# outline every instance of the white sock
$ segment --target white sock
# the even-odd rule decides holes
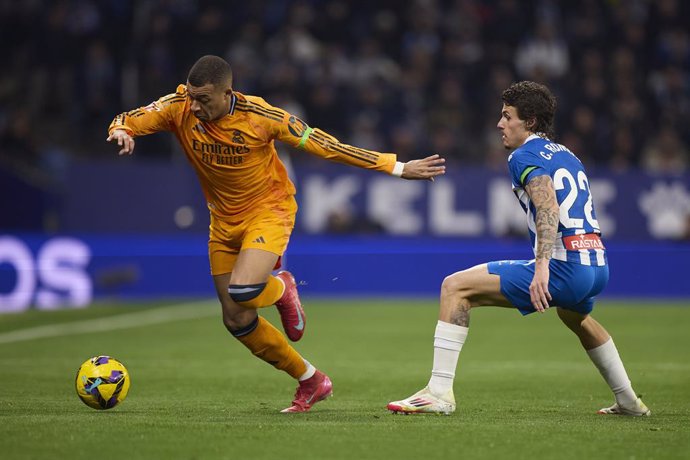
[[[614,393],[617,402],[620,406],[629,407],[633,406],[637,397],[633,390],[629,379],[617,349],[611,337],[607,342],[593,349],[587,351],[590,358]]]
[[[436,327],[434,338],[434,356],[432,374],[428,386],[432,394],[439,396],[443,396],[450,390],[452,390],[459,354],[468,334],[468,328],[444,322],[439,320]]]
[[[310,378],[315,374],[316,370],[316,368],[310,363],[306,360],[302,360],[306,363],[307,368],[306,372],[299,377],[298,381],[302,381],[306,380]]]

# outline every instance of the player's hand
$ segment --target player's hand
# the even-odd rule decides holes
[[[108,142],[117,142],[118,146],[122,147],[120,151],[119,150],[119,155],[127,154],[131,155],[133,152],[135,146],[135,142],[133,137],[128,134],[126,130],[120,129],[116,129],[110,134],[106,140]]]
[[[538,259],[535,263],[535,273],[529,288],[531,301],[536,311],[542,313],[549,308],[549,302],[553,299],[548,289],[549,281],[549,259]]]
[[[422,159],[409,161],[405,163],[401,177],[410,180],[429,180],[433,181],[435,176],[445,174],[445,159],[436,154]]]

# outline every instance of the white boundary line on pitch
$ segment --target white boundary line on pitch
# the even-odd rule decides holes
[[[13,343],[37,339],[65,336],[69,335],[102,332],[139,327],[176,321],[202,318],[220,314],[217,302],[213,307],[209,304],[213,301],[199,301],[166,307],[150,309],[140,312],[109,316],[102,318],[93,319],[27,328],[9,332],[0,333],[0,344]]]

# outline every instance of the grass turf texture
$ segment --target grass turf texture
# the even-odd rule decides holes
[[[308,414],[281,414],[277,412],[290,404],[296,384],[287,376],[254,358],[223,329],[215,302],[196,306],[202,317],[146,326],[0,344],[0,450],[2,458],[84,458],[122,456],[129,458],[373,459],[396,458],[557,458],[654,459],[690,457],[690,334],[690,309],[680,304],[598,304],[594,314],[612,333],[635,386],[654,413],[647,419],[595,415],[596,410],[613,402],[611,394],[575,338],[559,321],[554,311],[522,317],[515,311],[493,308],[472,311],[471,331],[460,359],[455,388],[458,411],[452,416],[395,416],[385,410],[386,402],[411,395],[428,381],[437,308],[434,301],[306,301],[308,331],[295,348],[333,378],[334,397],[319,404]],[[75,394],[73,380],[78,367],[87,357],[108,353],[124,362],[133,378],[127,401],[110,411],[96,411],[85,406]],[[102,306],[79,311],[32,312],[0,316],[0,335],[22,328],[122,315],[140,311],[142,306]],[[268,308],[262,313],[280,328],[275,310]]]

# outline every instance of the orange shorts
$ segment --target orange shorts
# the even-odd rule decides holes
[[[286,202],[263,209],[243,220],[236,221],[222,220],[211,213],[209,243],[209,257],[212,275],[218,275],[231,272],[241,249],[250,248],[261,249],[275,254],[279,256],[276,268],[280,267],[280,258],[286,249],[292,231],[294,227],[297,204],[292,196]]]

